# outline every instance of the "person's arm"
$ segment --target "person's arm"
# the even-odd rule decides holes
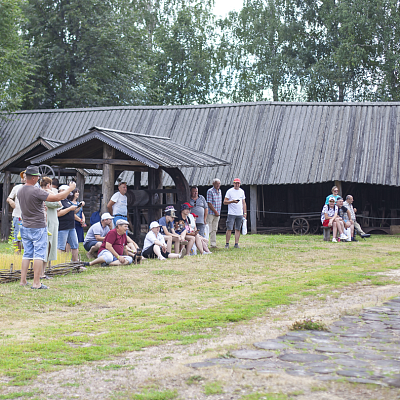
[[[103,242],[105,238],[106,237],[101,237],[100,235],[96,235],[95,233],[94,237],[95,236],[96,241],[101,242]]]
[[[76,208],[78,209],[75,210],[75,213],[78,213],[81,208],[84,207],[85,203],[86,202],[82,201],[80,206]]]
[[[107,205],[107,209],[110,214],[113,215],[113,205],[117,202],[115,202],[111,200],[110,200]]]
[[[243,204],[243,215],[246,220],[247,218],[247,207],[245,199],[242,200]]]
[[[74,205],[71,206],[67,208],[64,208],[60,210],[57,211],[57,216],[60,217],[65,215],[72,211],[74,211],[76,208],[76,206]]]
[[[204,198],[204,202],[206,206],[204,212],[204,222],[206,225],[207,221],[206,223],[208,212],[208,204],[205,200]]]
[[[9,197],[8,197],[6,201],[7,201],[7,202],[11,207],[11,208],[15,209],[16,205],[14,200]]]
[[[67,198],[71,191],[72,192],[76,187],[76,186],[75,182],[70,182],[69,187],[69,188],[65,190],[60,193],[55,194],[53,193],[49,193],[47,198],[46,201],[53,202],[55,202],[63,200]]]
[[[231,203],[236,203],[239,201],[237,200],[230,200],[226,197],[225,196],[223,203],[224,205],[233,204]]]
[[[350,209],[347,209],[347,213],[349,221],[352,221]]]
[[[113,254],[113,256],[117,258],[118,259],[122,256],[117,253],[110,242],[106,242],[105,247],[105,248]]]

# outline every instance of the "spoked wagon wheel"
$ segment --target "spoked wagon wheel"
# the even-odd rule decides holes
[[[320,225],[318,222],[316,224],[315,222],[310,225],[309,233],[311,234],[315,234],[319,233]]]
[[[303,235],[307,234],[309,230],[310,226],[308,221],[304,218],[297,218],[293,220],[292,226],[293,232],[296,234]]]
[[[44,165],[39,165],[39,171],[42,177],[46,176],[52,179],[55,178],[55,173],[52,167],[48,165],[42,164]]]

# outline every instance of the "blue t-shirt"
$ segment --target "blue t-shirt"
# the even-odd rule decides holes
[[[328,195],[326,198],[326,202],[324,203],[328,205],[329,204],[329,200],[330,198],[334,198],[335,200],[335,204],[337,201],[338,197],[342,197],[340,195],[336,195],[330,194],[332,195]]]
[[[174,228],[173,222],[171,221],[167,223],[166,219],[166,215],[158,220],[158,222],[161,226],[160,231],[161,234],[165,235],[163,228],[164,225],[171,234],[173,228]]]

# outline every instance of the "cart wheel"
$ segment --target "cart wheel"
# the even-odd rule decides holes
[[[292,226],[293,232],[296,234],[303,235],[307,234],[309,230],[310,226],[308,221],[304,218],[297,218],[293,220]]]
[[[46,176],[52,179],[56,178],[55,177],[55,173],[52,167],[48,165],[42,164],[44,165],[39,165],[39,171],[42,177]]]

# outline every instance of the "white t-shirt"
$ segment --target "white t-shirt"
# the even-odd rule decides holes
[[[164,246],[165,242],[164,237],[159,231],[157,237],[151,229],[146,235],[144,242],[143,251],[145,250],[154,244],[156,240],[157,240],[163,244]]]
[[[122,194],[118,191],[111,197],[111,201],[115,203],[112,207],[114,216],[118,215],[127,216],[127,196]]]
[[[19,190],[23,187],[23,184],[19,184],[14,186],[8,197],[12,199],[15,203],[15,208],[13,209],[12,216],[13,217],[21,218],[21,211],[19,202],[18,197],[17,195]]]
[[[242,200],[246,199],[245,198],[245,193],[241,188],[237,189],[233,188],[231,188],[226,192],[225,199],[226,197],[229,201],[234,200],[239,200],[239,202],[237,203],[232,203],[228,204],[228,214],[233,215],[240,216],[238,215],[243,215],[243,204]]]

